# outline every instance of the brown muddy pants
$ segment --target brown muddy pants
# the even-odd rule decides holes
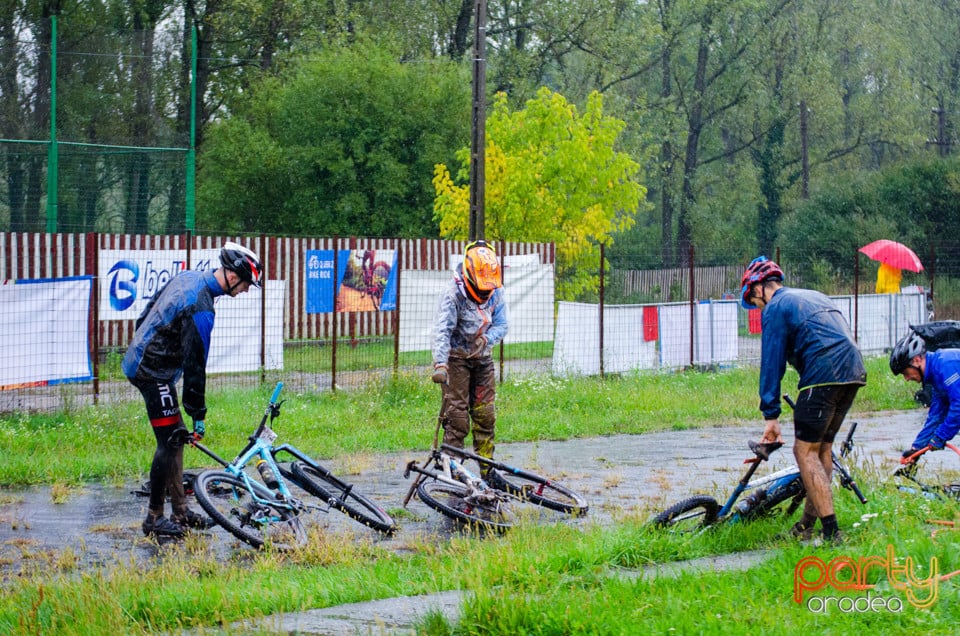
[[[443,443],[458,448],[464,448],[465,437],[470,433],[472,419],[473,444],[474,452],[479,455],[492,458],[494,453],[496,376],[494,360],[488,355],[483,357],[468,359],[451,357],[448,361],[448,383],[442,386],[443,396],[440,418],[444,430]]]

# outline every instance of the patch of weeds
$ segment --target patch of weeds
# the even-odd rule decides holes
[[[70,500],[72,488],[66,484],[57,482],[51,486],[51,499],[54,504],[63,504]]]
[[[603,488],[608,489],[612,489],[618,487],[623,481],[623,475],[620,473],[614,473],[605,477],[603,481]]]
[[[438,610],[430,610],[416,623],[416,633],[425,636],[451,636],[455,633],[454,627],[443,613]]]
[[[338,458],[337,462],[341,473],[345,475],[360,475],[366,470],[376,467],[380,460],[374,454],[367,452],[357,452],[344,455]]]
[[[406,519],[419,522],[423,522],[427,520],[427,517],[418,514],[408,508],[400,507],[387,509],[387,513],[396,521]]]

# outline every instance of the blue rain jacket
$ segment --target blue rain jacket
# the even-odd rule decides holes
[[[175,276],[151,299],[138,319],[136,331],[122,362],[122,370],[129,379],[162,383],[176,382],[182,375],[184,380],[182,402],[184,410],[195,420],[203,420],[206,412],[205,397],[206,364],[215,315],[214,298],[225,293],[211,270],[203,272],[188,270]]]
[[[782,287],[776,291],[761,313],[762,341],[760,383],[760,408],[765,419],[778,418],[781,412],[781,383],[788,361],[799,373],[798,390],[826,385],[866,383],[866,372],[861,354],[855,342],[847,322],[829,297],[817,291],[797,288]]]
[[[913,448],[922,448],[927,446],[931,438],[935,435],[943,441],[950,441],[960,429],[960,349],[941,349],[936,351],[927,352],[925,357],[926,363],[924,381],[932,387],[932,399],[927,418],[924,425],[913,443]]]

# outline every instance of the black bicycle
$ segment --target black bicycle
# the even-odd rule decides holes
[[[501,531],[513,526],[521,519],[534,514],[532,507],[540,507],[576,516],[585,515],[589,507],[585,499],[574,491],[543,476],[464,450],[441,444],[439,448],[433,450],[423,465],[411,460],[406,466],[404,477],[416,476],[403,502],[406,507],[414,493],[428,506],[459,522],[483,528]],[[476,461],[486,475],[482,478],[468,470],[463,464],[467,459]]]
[[[349,517],[382,533],[391,534],[397,529],[394,521],[379,505],[356,491],[352,485],[338,478],[314,459],[290,444],[274,445],[277,435],[271,426],[279,415],[282,402],[278,400],[283,384],[278,383],[259,425],[250,436],[247,444],[232,462],[227,461],[191,436],[187,441],[222,465],[222,470],[205,470],[197,476],[193,485],[194,493],[199,503],[215,522],[246,543],[259,548],[268,543],[277,548],[287,549],[305,544],[306,536],[301,519],[302,513],[313,511],[327,512],[331,508],[341,511]],[[289,455],[289,463],[278,463],[278,455]],[[256,470],[246,469],[253,464]]]
[[[912,494],[919,494],[931,499],[940,499],[947,498],[960,500],[960,483],[942,484],[930,484],[920,480],[917,475],[918,469],[920,464],[919,459],[934,448],[928,446],[919,450],[910,456],[901,458],[900,462],[901,466],[895,471],[894,476],[909,481],[912,485],[902,483],[898,484],[898,490]],[[960,448],[948,443],[944,446],[960,457]]]

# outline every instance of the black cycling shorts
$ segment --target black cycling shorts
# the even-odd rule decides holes
[[[183,421],[175,384],[173,383],[141,381],[131,381],[140,391],[144,399],[149,420],[154,429],[178,425],[183,426]]]
[[[819,386],[803,390],[798,397],[794,412],[795,434],[796,439],[810,443],[832,443],[846,416],[861,385],[857,384],[840,384]]]

